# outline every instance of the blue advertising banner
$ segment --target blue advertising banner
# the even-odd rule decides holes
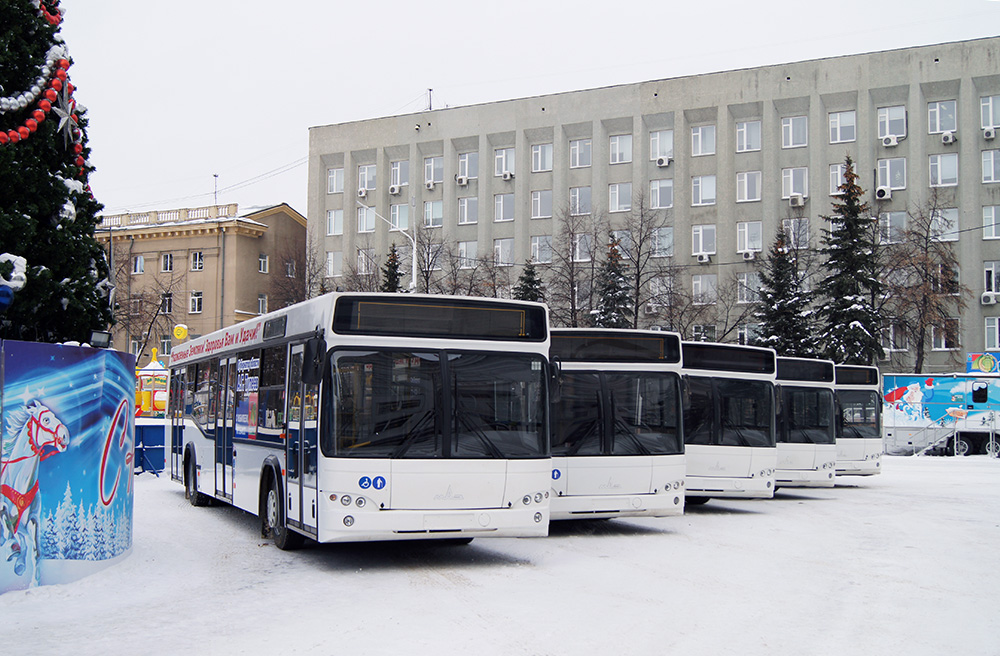
[[[1000,374],[1000,352],[987,352],[983,353],[967,353],[967,373],[982,374]]]
[[[0,342],[0,410],[2,437],[0,472],[0,592],[75,580],[107,566],[112,560],[129,552],[132,544],[135,370],[134,356],[116,351],[75,346],[9,341]]]

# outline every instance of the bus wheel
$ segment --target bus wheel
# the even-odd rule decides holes
[[[709,501],[709,497],[701,496],[689,496],[685,498],[685,505],[695,506],[699,505],[703,505]]]
[[[197,507],[207,505],[207,498],[197,491],[197,471],[195,462],[193,457],[188,460],[186,477],[185,482],[185,487],[186,495],[191,505]]]
[[[961,437],[956,438],[955,445],[955,455],[960,456],[966,456],[972,454],[972,446],[968,438],[959,436]]]
[[[276,546],[282,550],[293,550],[302,546],[303,539],[300,534],[288,530],[285,524],[284,505],[279,495],[277,483],[272,479],[269,485],[265,499],[265,518],[266,524]]]
[[[992,441],[988,440],[983,443],[983,453],[995,458],[1000,457],[1000,436],[996,436]]]

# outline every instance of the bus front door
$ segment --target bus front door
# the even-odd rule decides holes
[[[235,387],[237,368],[235,358],[221,363],[219,398],[219,408],[216,421],[215,441],[215,485],[216,495],[231,500],[233,493],[233,439],[235,427]]]
[[[174,369],[171,378],[170,393],[168,401],[170,410],[169,417],[169,423],[170,435],[169,439],[170,459],[170,475],[172,480],[183,481],[183,445],[186,385],[184,369]]]
[[[292,345],[289,361],[287,407],[288,426],[286,448],[286,510],[288,523],[314,536],[317,531],[317,460],[318,438],[318,386],[304,384],[302,379],[304,345]]]

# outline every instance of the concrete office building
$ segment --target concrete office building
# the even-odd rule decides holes
[[[789,228],[799,245],[819,246],[846,154],[851,157],[887,240],[906,222],[906,213],[927,204],[933,192],[939,201],[942,239],[954,240],[967,307],[949,328],[935,332],[925,371],[953,370],[964,365],[965,353],[999,348],[1000,268],[1000,140],[993,135],[1000,124],[1000,38],[983,39],[660,80],[317,127],[310,129],[308,215],[310,232],[326,256],[328,276],[335,279],[352,266],[365,270],[372,255],[384,257],[391,243],[406,245],[409,239],[391,231],[388,221],[422,225],[439,232],[433,241],[454,246],[462,253],[492,254],[513,266],[512,280],[528,257],[544,262],[562,208],[607,217],[613,229],[641,194],[652,208],[663,209],[672,228],[671,260],[691,273],[684,284],[710,287],[726,276],[753,271],[752,252],[767,251],[779,227]],[[894,356],[883,364],[905,370],[908,352],[889,326],[885,343]],[[656,325],[653,314],[642,325]]]

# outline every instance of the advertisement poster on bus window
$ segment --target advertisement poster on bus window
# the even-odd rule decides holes
[[[3,440],[0,464],[0,592],[76,580],[107,566],[109,562],[129,552],[132,544],[135,359],[131,355],[111,350],[6,340],[0,343],[2,366],[0,409]]]
[[[236,397],[237,399],[236,412],[235,437],[239,439],[256,439],[260,359],[255,355],[250,357],[237,359]]]

